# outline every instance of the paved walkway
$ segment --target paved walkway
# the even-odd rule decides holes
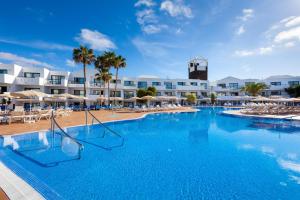
[[[35,123],[13,123],[9,125],[5,124],[0,125],[0,135],[4,135],[17,134],[26,132],[30,132],[46,130],[50,128],[50,120],[42,120]],[[98,111],[91,111],[95,116],[97,118],[102,122],[130,119],[139,118],[143,116],[148,113],[154,113],[152,112],[142,112],[138,113],[125,111],[121,112],[115,112],[104,110]],[[84,110],[79,112],[72,112],[70,116],[58,117],[57,121],[61,127],[65,127],[81,125],[85,125],[85,114]],[[177,109],[166,111],[161,112],[194,112],[197,111],[189,107]],[[92,118],[89,115],[88,119],[88,123],[91,123]]]

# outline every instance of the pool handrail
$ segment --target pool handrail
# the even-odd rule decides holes
[[[120,138],[121,138],[121,145],[119,146],[123,146],[124,142],[124,137],[120,134],[110,128],[103,123],[90,112],[90,110],[86,110],[85,113],[86,111],[86,117],[88,113],[89,114],[94,118],[92,119],[94,119],[104,128],[109,131],[116,136]]]
[[[79,145],[79,154],[83,148],[83,145],[80,143],[74,138],[64,131],[61,127],[57,122],[54,115],[54,111],[52,111],[51,118],[51,130],[53,134],[54,132],[54,126],[56,125],[58,128],[63,134],[65,136],[70,139],[78,145]]]

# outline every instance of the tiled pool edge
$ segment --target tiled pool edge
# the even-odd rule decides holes
[[[41,180],[36,180],[33,175],[26,173],[24,169],[23,169],[11,160],[7,159],[2,156],[3,158],[0,159],[0,177],[4,185],[10,184],[12,188],[2,187],[2,183],[0,180],[0,186],[7,194],[11,200],[18,199],[26,199],[30,200],[45,199],[63,199],[58,194],[54,192],[47,186],[42,184]],[[189,111],[184,110],[184,111],[157,112],[147,113],[143,114],[142,116],[128,119],[116,120],[112,120],[103,122],[104,124],[108,124],[118,122],[122,122],[139,120],[144,118],[149,115],[160,114],[188,113],[193,113],[199,111],[198,109],[193,109]],[[2,178],[1,174],[5,173],[7,170],[13,178],[10,178],[10,180],[20,180],[16,183],[10,183],[3,178]],[[26,190],[31,192],[28,194],[35,194],[33,195],[41,198],[32,198],[28,198],[28,196],[24,196],[21,191],[23,190],[25,184],[26,186]],[[13,134],[10,135],[19,135],[33,133],[35,132],[23,132],[25,133]],[[70,128],[74,127],[85,126],[86,125],[78,125],[74,126],[62,127],[64,128]],[[13,198],[16,193],[19,197],[17,198]],[[42,131],[50,131],[49,130],[39,130]],[[4,137],[1,134],[0,137]],[[92,125],[91,123],[87,125]],[[27,193],[24,195],[28,195]],[[2,161],[5,160],[5,162]]]
[[[0,177],[0,186],[5,192],[9,199],[14,200],[20,199],[29,200],[41,200],[46,199],[38,192],[25,181],[14,173],[13,171],[0,161],[0,172],[1,170]]]
[[[270,119],[292,121],[300,121],[300,117],[298,118],[292,118],[295,116],[278,116],[262,115],[250,115],[238,113],[235,112],[237,111],[229,110],[225,110],[227,111],[222,111],[222,114],[225,115],[231,116],[234,117],[239,117],[259,119]]]

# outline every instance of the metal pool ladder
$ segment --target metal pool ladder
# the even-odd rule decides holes
[[[95,120],[96,121],[104,128],[103,137],[104,137],[107,131],[111,134],[119,138],[120,138],[121,141],[120,144],[112,146],[111,145],[108,149],[116,148],[118,147],[122,147],[124,144],[124,137],[120,134],[113,130],[109,127],[103,123],[98,119],[96,118],[94,114],[92,114],[89,110],[85,110],[85,114],[86,126],[87,124],[87,120],[89,114],[92,118],[92,123],[93,125]]]

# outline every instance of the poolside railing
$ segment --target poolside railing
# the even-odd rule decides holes
[[[51,121],[51,129],[52,133],[55,133],[55,126],[61,131],[62,135],[68,138],[78,145],[79,147],[80,153],[83,148],[83,145],[76,140],[76,139],[71,136],[65,131],[61,128],[61,127],[57,122],[55,118],[54,112],[52,110]]]
[[[92,123],[93,125],[95,120],[96,121],[104,128],[103,138],[105,136],[106,132],[107,131],[111,133],[113,135],[121,139],[121,143],[118,145],[108,147],[111,149],[112,148],[120,147],[124,145],[124,137],[120,134],[117,132],[113,130],[109,127],[103,123],[93,114],[88,110],[85,110],[86,124],[87,125],[88,114],[89,115],[92,117]]]

